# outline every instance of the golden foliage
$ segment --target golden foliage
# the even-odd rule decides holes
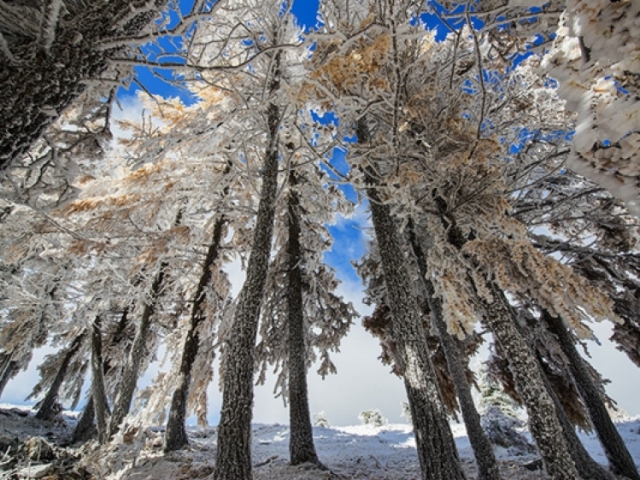
[[[134,184],[138,183],[142,185],[146,184],[151,176],[162,171],[166,166],[164,162],[157,162],[159,163],[147,164],[139,168],[131,173],[125,177],[124,182],[130,184]]]
[[[121,207],[130,206],[140,201],[141,197],[139,194],[122,194],[124,195],[106,196],[108,197],[80,199],[72,202],[62,209],[62,213],[65,214],[84,213],[101,208],[110,207]]]
[[[328,82],[341,93],[351,92],[357,86],[364,86],[368,91],[389,90],[389,82],[379,74],[384,65],[391,46],[391,37],[387,34],[382,34],[377,36],[372,43],[366,44],[363,39],[357,42],[357,46],[345,54],[334,56],[311,73],[310,77],[321,82]]]
[[[561,318],[574,329],[581,338],[591,337],[592,331],[584,322],[592,319],[597,320],[608,319],[615,322],[622,322],[613,311],[613,304],[609,297],[601,290],[592,286],[582,277],[556,259],[544,255],[534,248],[530,241],[495,238],[486,240],[477,239],[467,243],[462,250],[484,274],[486,282],[494,282],[503,290],[535,299],[541,307],[547,310],[553,315]]]

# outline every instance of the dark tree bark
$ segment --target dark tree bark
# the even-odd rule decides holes
[[[64,381],[68,367],[73,357],[81,347],[86,335],[85,331],[84,331],[74,339],[71,345],[66,352],[53,381],[35,416],[37,418],[43,420],[49,420],[54,417],[56,413],[54,408],[57,402],[59,390]]]
[[[72,439],[73,443],[82,442],[86,442],[95,436],[97,432],[94,422],[95,414],[93,396],[90,394],[87,402],[83,410],[79,420],[73,433]]]
[[[113,436],[118,430],[121,423],[129,412],[139,376],[143,359],[148,352],[146,346],[148,333],[151,326],[151,319],[156,310],[157,300],[164,284],[165,272],[168,266],[167,262],[162,262],[151,286],[149,294],[149,299],[144,305],[139,325],[130,350],[123,372],[110,421],[109,430],[109,437]],[[175,227],[180,224],[184,209],[179,209],[174,222]],[[121,322],[126,323],[128,314],[124,313]]]
[[[127,361],[125,365],[109,424],[109,430],[108,435],[111,436],[117,432],[121,423],[129,412],[131,404],[140,372],[142,361],[147,351],[146,344],[152,317],[155,310],[158,295],[162,288],[167,264],[162,262],[152,284],[149,299],[145,304],[141,316],[139,325],[130,350]]]
[[[517,391],[527,410],[531,434],[536,442],[548,474],[555,480],[569,480],[578,478],[578,474],[563,436],[563,431],[559,424],[553,401],[546,390],[537,361],[530,347],[518,330],[514,313],[503,294],[495,285],[490,285],[493,302],[480,299],[485,312],[484,321],[509,359]],[[447,241],[458,249],[462,248],[467,240],[458,226],[454,217],[447,210],[446,200],[439,196],[434,198],[443,225],[447,232]],[[469,276],[469,281],[474,285],[473,280]]]
[[[289,375],[288,379],[289,401],[290,435],[289,451],[291,464],[296,465],[307,462],[321,465],[318,459],[313,440],[313,432],[309,408],[307,378],[305,335],[302,290],[302,279],[300,264],[302,259],[300,241],[300,224],[298,214],[299,200],[297,194],[293,189],[296,184],[295,173],[291,172],[289,176],[289,184],[292,190],[289,194],[288,203],[288,241],[287,245],[288,261],[288,278],[287,291],[288,313],[288,353]]]
[[[189,388],[191,381],[191,371],[199,349],[199,339],[198,326],[206,319],[204,309],[206,297],[205,289],[209,286],[212,276],[212,269],[219,255],[220,244],[226,220],[224,216],[219,216],[214,226],[212,242],[209,246],[203,267],[203,271],[198,284],[191,313],[189,326],[182,352],[178,381],[178,385],[172,396],[167,425],[165,433],[164,450],[169,451],[177,450],[188,444],[188,439],[185,427],[185,420],[187,409]]]
[[[404,382],[409,402],[423,480],[461,480],[466,478],[463,471],[429,357],[425,334],[416,301],[412,292],[407,268],[395,225],[391,216],[388,205],[382,203],[375,187],[376,181],[372,172],[366,170],[367,189],[374,228],[379,248],[387,293],[387,297],[392,316],[392,334],[396,345],[399,365],[403,372]],[[358,138],[361,144],[366,137],[359,133]]]
[[[89,392],[89,396],[86,404],[72,437],[74,442],[83,442],[89,440],[97,435],[97,429],[94,423],[96,415],[93,397],[93,384]],[[127,339],[127,328],[129,324],[129,320],[130,306],[127,306],[122,313],[115,332],[114,331],[109,342],[110,346],[115,346]],[[108,357],[103,359],[103,378],[111,372],[114,367]],[[92,361],[93,359],[93,336],[92,338]],[[93,361],[92,363],[92,377],[93,375]]]
[[[10,354],[3,353],[3,361],[0,365],[1,369],[0,370],[0,396],[1,398],[4,389],[8,383],[11,378],[16,374],[17,366],[17,362],[13,361]]]
[[[563,352],[569,361],[568,365],[577,387],[585,403],[591,419],[610,464],[613,472],[618,475],[623,475],[632,480],[640,480],[640,476],[633,460],[623,440],[608,413],[601,396],[586,368],[572,338],[563,321],[559,318],[552,316],[548,311],[544,310],[543,317],[550,330],[557,338]]]
[[[252,480],[251,437],[251,427],[253,396],[253,377],[255,358],[255,347],[260,309],[267,277],[275,213],[278,167],[278,131],[280,124],[280,109],[276,104],[270,103],[267,109],[268,142],[262,173],[262,185],[251,252],[248,263],[246,279],[239,295],[234,320],[224,347],[223,400],[219,427],[214,480]],[[280,67],[280,51],[274,57],[273,79],[268,92],[273,93],[279,89]]]
[[[101,318],[98,314],[93,322],[91,334],[92,350],[91,360],[92,382],[91,392],[95,414],[99,442],[102,444],[106,443],[108,439],[107,423],[109,415],[109,408],[104,381],[102,346]]]
[[[579,477],[563,435],[563,430],[559,424],[556,410],[553,400],[547,391],[536,359],[528,344],[518,330],[511,307],[503,299],[502,292],[494,286],[492,290],[493,299],[491,303],[482,301],[486,314],[484,320],[509,359],[518,394],[525,405],[529,418],[529,427],[538,447],[548,474],[554,479],[569,480]]]
[[[0,124],[0,170],[5,169],[14,158],[25,153],[44,131],[84,89],[83,81],[97,79],[106,69],[115,50],[101,47],[104,42],[139,32],[165,4],[165,0],[156,0],[149,9],[143,0],[116,0],[107,2],[92,0],[87,2],[69,3],[65,13],[61,12],[55,26],[55,36],[49,46],[44,47],[37,42],[41,32],[23,32],[16,34],[12,26],[0,22],[0,33],[5,33],[5,39],[9,38],[8,50],[0,50],[0,60],[3,64],[0,74],[0,116],[3,120]],[[7,9],[7,19],[16,12],[16,5]],[[140,9],[139,15],[131,16],[133,7]],[[37,9],[26,5],[21,8]],[[7,58],[6,51],[12,56]]]
[[[415,235],[413,222],[410,221],[408,227],[409,240],[419,268],[422,282],[425,288],[431,313],[431,319],[436,328],[446,359],[449,372],[453,381],[459,401],[461,411],[468,435],[478,467],[478,480],[500,480],[500,473],[492,445],[482,429],[481,420],[474,403],[469,383],[461,359],[461,353],[458,345],[453,337],[449,333],[442,313],[442,301],[436,296],[433,284],[428,277],[426,257]]]
[[[541,376],[544,382],[546,390],[553,401],[558,419],[563,431],[564,437],[571,456],[580,476],[584,480],[615,480],[612,474],[590,456],[575,431],[575,427],[571,422],[552,386],[541,367]],[[538,358],[540,366],[542,359]]]

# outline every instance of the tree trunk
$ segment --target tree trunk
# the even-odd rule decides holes
[[[546,389],[553,401],[558,419],[562,428],[565,440],[572,458],[580,476],[584,480],[615,480],[612,474],[592,458],[580,440],[575,431],[575,428],[571,422],[543,370],[540,367],[541,376],[544,382]],[[542,361],[538,358],[539,366]]]
[[[95,412],[93,399],[93,395],[90,394],[81,416],[74,430],[72,438],[73,443],[80,442],[84,442],[94,437],[96,433],[96,429],[94,424]]]
[[[155,309],[158,295],[163,285],[165,271],[167,264],[162,262],[152,284],[150,294],[149,300],[145,303],[138,328],[135,336],[123,371],[117,396],[114,402],[114,406],[109,425],[109,437],[115,434],[118,430],[121,423],[129,412],[139,375],[140,366],[147,350],[146,347],[147,337],[151,323],[151,319]]]
[[[368,170],[365,174],[368,183],[367,194],[369,198],[373,224],[380,252],[389,306],[392,314],[392,335],[397,348],[398,360],[404,374],[404,381],[410,408],[423,480],[453,480],[465,478],[429,357],[425,333],[412,290],[408,273],[396,228],[390,214],[389,207],[382,203],[374,186],[375,182],[373,175]]]
[[[268,142],[262,173],[262,184],[251,253],[248,263],[246,279],[239,295],[234,319],[224,347],[223,400],[218,435],[215,480],[252,480],[251,437],[251,427],[253,396],[253,377],[255,358],[255,347],[260,310],[268,269],[275,213],[275,205],[277,190],[278,158],[278,131],[280,124],[280,110],[276,104],[270,103],[267,110]],[[280,66],[280,50],[275,54],[273,79],[269,89],[272,94],[279,88]]]
[[[8,383],[9,380],[14,376],[17,364],[16,362],[11,359],[11,354],[3,353],[2,355],[3,361],[0,365],[0,396],[1,398],[4,389]]]
[[[578,474],[563,436],[563,431],[558,422],[558,418],[554,403],[547,391],[536,359],[528,344],[517,328],[512,310],[497,287],[493,286],[492,291],[493,299],[491,303],[484,301],[482,302],[486,312],[485,322],[508,357],[518,394],[525,404],[529,418],[530,431],[536,442],[548,474],[555,480],[576,480]]]
[[[503,293],[495,285],[491,285],[492,303],[478,297],[485,310],[484,321],[509,359],[517,393],[525,404],[529,418],[530,431],[537,444],[548,475],[555,480],[574,480],[579,477],[559,425],[553,401],[547,392],[535,357],[527,342],[519,332],[514,314]],[[434,198],[441,220],[447,232],[447,241],[457,249],[461,249],[467,241],[452,215],[448,212],[446,202],[440,195]],[[475,287],[473,280],[469,275],[469,282]]]
[[[169,451],[177,450],[188,444],[188,439],[185,427],[185,420],[187,409],[189,388],[191,381],[191,373],[193,364],[197,356],[199,345],[199,338],[198,327],[205,319],[204,307],[206,298],[206,289],[210,283],[212,275],[212,268],[218,257],[222,234],[226,220],[222,215],[215,223],[212,241],[208,249],[203,267],[203,271],[198,284],[191,313],[189,326],[182,352],[178,381],[178,385],[172,396],[168,420],[165,433],[164,450]]]
[[[91,365],[92,377],[91,391],[95,413],[99,442],[102,444],[106,443],[108,439],[107,422],[109,414],[109,407],[104,382],[102,347],[101,317],[98,315],[93,322],[91,335],[92,347]]]
[[[84,89],[83,81],[98,79],[108,66],[108,60],[115,50],[100,48],[101,42],[120,35],[124,36],[136,33],[154,17],[142,11],[142,1],[114,0],[109,2],[92,1],[80,8],[75,8],[63,18],[62,13],[55,27],[55,37],[47,51],[33,41],[29,41],[29,32],[25,32],[24,40],[9,46],[13,58],[7,58],[0,48],[0,60],[4,67],[0,71],[0,117],[4,120],[0,124],[0,170],[5,169],[13,159],[26,152],[45,130]],[[117,22],[130,15],[134,6],[140,9],[142,13],[117,31]],[[159,0],[151,4],[152,11],[159,12],[164,1]]]
[[[86,334],[84,330],[81,334],[76,337],[65,354],[54,379],[35,417],[42,420],[49,420],[55,416],[55,412],[54,407],[57,401],[59,390],[63,383],[69,365],[73,357],[77,352],[81,346]]]
[[[408,227],[409,240],[419,268],[422,282],[425,288],[431,313],[431,319],[437,330],[447,363],[448,369],[455,387],[459,402],[462,415],[478,467],[478,480],[500,480],[499,469],[491,443],[482,429],[480,416],[475,406],[471,392],[471,387],[467,379],[464,366],[462,363],[460,350],[455,340],[449,333],[443,317],[442,302],[435,294],[435,290],[432,282],[428,277],[426,257],[415,236],[413,223],[410,219]]]
[[[313,440],[313,432],[309,408],[307,378],[305,335],[302,290],[302,277],[300,267],[300,263],[302,259],[300,243],[300,227],[298,215],[299,200],[296,191],[290,191],[288,201],[288,241],[287,245],[288,261],[288,278],[287,291],[288,313],[288,357],[289,375],[288,379],[289,401],[290,435],[289,451],[291,464],[313,463],[320,466]],[[295,174],[291,172],[289,178],[289,184],[292,189],[296,183]]]
[[[590,417],[614,473],[618,475],[623,475],[632,480],[640,480],[634,461],[616,427],[611,420],[603,401],[591,377],[585,367],[582,359],[565,325],[561,319],[553,316],[547,311],[543,309],[543,317],[552,333],[556,336],[563,352],[569,361],[569,367],[575,383],[586,405]]]

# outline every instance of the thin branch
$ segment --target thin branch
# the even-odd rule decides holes
[[[477,35],[470,18],[468,3],[465,12],[466,18],[473,37],[476,56],[477,56],[480,85],[482,92],[481,110],[478,125],[476,138],[480,139],[481,135],[482,125],[484,121],[486,98],[487,95],[484,81],[484,71],[480,49]]]

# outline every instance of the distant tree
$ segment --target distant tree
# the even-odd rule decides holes
[[[370,410],[365,410],[359,413],[358,417],[364,425],[371,425],[375,427],[380,427],[386,425],[389,421],[383,417],[381,411],[378,409],[372,409]]]

